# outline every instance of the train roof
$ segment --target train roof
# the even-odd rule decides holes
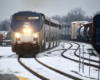
[[[100,14],[97,14],[93,17],[97,16],[100,16]]]
[[[72,21],[74,22],[70,22],[73,23],[87,23],[89,21]]]
[[[0,36],[3,36],[3,34],[0,34]]]
[[[50,21],[54,23],[59,24],[59,21],[53,20],[55,19],[50,18]]]
[[[49,17],[42,13],[37,12],[33,11],[36,13],[43,15],[45,18],[45,19],[49,20],[54,23],[59,24],[60,24],[59,21],[57,21]],[[14,13],[15,14],[22,12],[34,12],[32,11],[21,11]]]
[[[15,13],[13,14],[15,14],[23,12],[36,12],[34,11],[19,11]],[[36,13],[38,13],[37,11]]]
[[[9,31],[0,31],[0,34],[3,34],[7,32],[11,32]]]
[[[47,19],[49,22],[49,20],[53,23],[60,24],[59,21],[57,21],[47,16],[42,13],[40,14],[44,15],[45,19]]]
[[[88,23],[83,23],[85,24],[89,24],[93,22],[86,22]]]

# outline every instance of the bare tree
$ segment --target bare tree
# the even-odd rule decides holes
[[[93,18],[92,16],[85,16],[84,19],[86,21],[92,22]]]
[[[84,20],[85,14],[86,14],[85,11],[80,8],[76,8],[68,12],[67,16],[66,14],[65,22],[80,21],[81,19],[81,21]]]
[[[66,15],[62,17],[58,15],[53,16],[52,18],[59,21],[61,23],[65,23],[69,25],[71,25],[69,24],[73,21],[87,21],[92,22],[93,17],[91,16],[87,16],[85,11],[80,8],[75,8],[73,9],[66,14]],[[94,14],[98,14],[99,13],[100,15],[100,11],[99,11]]]
[[[5,20],[1,22],[0,25],[0,30],[3,31],[11,31],[11,25],[9,20]]]
[[[52,19],[59,21],[61,23],[62,22],[61,17],[62,16],[56,15],[51,17],[53,18]]]

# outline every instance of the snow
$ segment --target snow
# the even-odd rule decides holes
[[[47,78],[51,80],[67,80],[65,79],[69,80],[73,80],[69,78],[68,78],[57,73],[45,67],[38,63],[37,62],[35,59],[22,59],[20,60],[26,64],[24,65],[26,65],[30,68],[34,70],[38,73]],[[29,64],[29,62],[30,62],[30,63]],[[32,64],[33,64],[33,65],[32,66]]]
[[[67,54],[65,53],[64,55],[70,58],[77,60],[79,60],[79,57],[77,57],[73,54],[75,50],[69,50],[66,52],[71,54]],[[87,49],[88,49],[90,45],[86,45],[88,46],[84,47],[84,53],[85,52],[84,56],[85,58],[89,58],[89,54],[88,55]],[[95,61],[99,61],[98,57],[97,56],[91,56],[90,59],[92,58],[91,57],[93,58],[92,59],[97,60]],[[78,45],[74,43],[71,44],[75,45],[70,49],[74,49],[78,47]],[[93,64],[98,65],[98,63],[92,62],[90,63]],[[89,61],[88,60],[84,60],[84,62],[89,63]],[[82,57],[83,53],[83,52],[81,49],[81,57]],[[79,49],[76,53],[79,55]],[[82,44],[81,48],[82,49],[83,48],[82,45],[83,46]]]
[[[24,68],[19,64],[16,58],[10,58],[6,59],[0,59],[0,74],[13,74],[17,76],[20,76],[28,78],[31,80],[40,80],[40,79],[33,75]]]
[[[16,54],[11,51],[11,47],[0,47],[0,56],[6,56]]]
[[[84,73],[82,73],[82,66],[81,64],[80,73],[79,70],[79,63],[77,63],[73,61],[66,59],[65,58],[61,56],[61,53],[65,50],[59,50],[62,49],[66,49],[70,47],[71,45],[65,42],[61,42],[59,45],[59,46],[56,47],[47,51],[42,52],[36,55],[37,59],[50,66],[57,69],[62,71],[66,73],[74,76],[77,77],[81,78],[85,80],[91,80],[98,79],[98,69],[93,67],[90,67],[91,72],[90,73],[90,77],[89,74],[89,66],[84,65]],[[11,47],[0,47],[0,74],[13,74],[17,76],[20,76],[28,78],[31,80],[40,80],[40,79],[32,74],[28,71],[22,66],[19,63],[17,59],[18,59],[18,55],[16,55],[16,54],[12,52]],[[21,61],[30,68],[37,72],[43,76],[50,79],[51,80],[72,80],[72,79],[55,72],[56,71],[53,71],[45,67],[39,63],[33,58],[21,58]],[[83,49],[83,45],[85,45],[84,48],[84,53],[85,51],[84,57],[89,58],[89,55],[87,50],[88,48],[92,48],[93,47],[89,44],[77,42],[81,45],[80,48]],[[73,59],[78,60],[79,60],[79,58],[75,56],[73,52],[76,50],[69,50],[65,52],[64,51],[64,55]],[[75,45],[70,49],[75,49],[79,46],[78,45],[71,42],[68,42]],[[98,56],[91,56],[91,59],[93,59],[97,61],[98,61]],[[99,65],[97,63],[91,62],[91,64]],[[77,53],[78,56],[79,54],[79,50],[75,53]],[[84,60],[84,62],[89,62],[88,60]],[[98,52],[94,51],[96,55],[98,54],[96,53]],[[82,54],[82,49],[81,52]],[[57,50],[59,51],[56,51]]]

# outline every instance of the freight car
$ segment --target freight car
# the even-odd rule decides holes
[[[66,40],[66,35],[67,25],[63,23],[61,26],[61,38],[64,40]]]
[[[23,12],[18,12],[12,15],[11,20],[11,39],[12,47],[12,51],[17,53],[19,55],[34,55],[39,52],[44,51],[44,50],[52,48],[58,45],[60,41],[60,24],[59,22],[52,19],[41,13],[34,12],[28,11],[21,11]]]
[[[70,25],[68,25],[64,23],[61,25],[61,39],[66,40],[70,40],[71,38],[71,29]]]
[[[0,35],[1,33],[3,35],[3,39],[10,40],[11,40],[11,32],[9,31],[0,31]]]
[[[84,21],[77,21],[71,22],[71,27],[68,27],[71,28],[71,31],[68,29],[67,25],[62,25],[62,28],[61,26],[62,29],[61,28],[62,31],[63,34],[62,34],[61,38],[65,40],[69,40],[68,38],[69,37],[65,35],[68,35],[69,31],[71,32],[71,35],[70,34],[71,38],[70,41],[71,40],[83,42],[89,43],[93,45],[93,46],[96,50],[96,51],[100,52],[100,14],[96,14],[98,15],[95,15],[92,22]]]
[[[71,22],[71,39],[75,41],[79,40],[80,38],[80,37],[79,33],[76,32],[80,32],[79,29],[81,25],[82,27],[85,23],[89,23],[86,21],[73,21],[75,22]]]
[[[0,46],[2,44],[3,40],[3,36],[4,35],[0,34]]]
[[[3,39],[1,44],[4,45],[11,45],[11,32],[9,31],[0,31],[0,35],[1,33],[3,35]]]
[[[75,41],[86,42],[88,42],[86,43],[91,42],[92,38],[91,40],[92,34],[92,23],[87,21],[75,21],[71,23],[71,27],[70,25],[62,24],[61,31],[61,35],[62,33],[61,38],[64,40],[70,40]]]
[[[79,33],[79,34],[81,38],[81,39],[78,40],[80,41],[89,43],[90,41],[91,43],[92,34],[91,30],[92,32],[92,24],[93,23],[89,22],[87,23],[86,23],[82,26],[80,26]]]
[[[92,44],[95,49],[99,52],[100,52],[100,14],[98,14],[94,16],[92,23],[92,29],[93,27],[92,31],[93,35],[92,33]]]

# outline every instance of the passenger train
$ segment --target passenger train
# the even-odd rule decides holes
[[[11,18],[11,35],[12,51],[15,52],[17,53],[15,54],[22,55],[34,55],[39,52],[44,51],[44,50],[52,48],[58,45],[60,41],[60,32],[61,34],[60,28],[61,26],[59,22],[52,19],[41,13],[28,11],[20,11],[22,12],[18,12],[12,15]]]

